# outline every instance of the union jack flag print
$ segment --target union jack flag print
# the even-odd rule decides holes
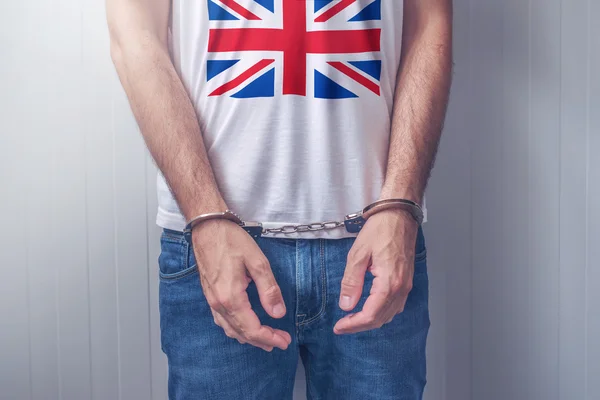
[[[207,0],[210,25],[208,46],[207,81],[209,96],[227,96],[239,98],[273,97],[277,95],[294,95],[328,99],[353,98],[380,94],[381,61],[380,57],[381,31],[381,0]]]

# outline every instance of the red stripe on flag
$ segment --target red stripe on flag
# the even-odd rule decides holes
[[[209,33],[208,52],[215,52],[250,51],[283,51],[286,45],[285,41],[286,37],[282,35],[283,30],[277,29],[245,28],[230,28],[226,29],[211,29]]]
[[[375,52],[380,51],[381,33],[381,29],[369,29],[365,30],[331,31],[315,31],[307,32],[307,53],[325,54],[328,53],[352,53]]]
[[[315,22],[326,22],[337,14],[339,13],[352,4],[355,0],[343,0],[325,12],[315,19]]]
[[[221,0],[222,3],[239,14],[243,17],[249,20],[261,20],[261,18],[257,16],[247,9],[240,5],[234,0]]]
[[[297,95],[306,96],[307,55],[306,57],[307,37],[306,31],[307,13],[307,5],[305,0],[283,0],[283,35],[282,35],[284,49],[283,64],[283,94]]]
[[[245,28],[230,28],[226,29],[211,29],[209,33],[208,52],[254,51],[289,51],[294,50],[301,53],[304,58],[307,53],[319,54],[334,53],[352,53],[375,52],[380,51],[381,33],[380,29],[338,31],[318,31],[304,32],[303,36],[299,36],[293,31],[289,32],[285,30],[277,29]]]
[[[378,95],[380,95],[380,89],[378,85],[368,79],[341,62],[328,62],[328,64],[335,68],[346,75],[353,79],[373,92]]]
[[[273,59],[263,59],[238,76],[232,80],[221,86],[208,95],[211,96],[216,96],[221,95],[235,88],[251,77],[253,75],[262,69],[271,64],[276,60]]]

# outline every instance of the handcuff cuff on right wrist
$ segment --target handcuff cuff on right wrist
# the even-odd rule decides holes
[[[404,199],[383,199],[370,204],[360,211],[346,215],[343,222],[333,221],[294,225],[286,225],[279,228],[274,228],[264,229],[262,223],[254,221],[243,221],[240,216],[228,209],[223,212],[209,213],[199,215],[188,222],[183,232],[185,240],[190,244],[192,243],[192,230],[202,222],[212,219],[222,219],[229,220],[236,223],[246,231],[250,235],[255,238],[265,234],[278,233],[288,234],[291,233],[332,229],[344,226],[347,232],[352,233],[358,233],[362,228],[369,217],[381,211],[394,208],[400,209],[408,212],[418,225],[422,224],[424,217],[423,209],[416,203],[410,200]]]

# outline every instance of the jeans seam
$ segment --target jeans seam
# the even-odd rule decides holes
[[[421,262],[426,259],[427,254],[427,250],[426,249],[420,252],[415,255],[415,262]]]
[[[163,233],[162,235],[161,233],[161,238],[164,240],[175,243],[184,243],[185,241],[186,240],[182,238],[184,237],[178,237],[174,235],[167,233]]]
[[[296,274],[296,306],[295,319],[296,325],[300,325],[298,321],[299,313],[299,305],[300,301],[299,296],[299,286],[300,282],[299,277],[299,267],[298,246],[298,240],[297,242],[296,240],[295,245],[296,270],[295,272]]]
[[[177,273],[171,274],[163,274],[159,271],[159,278],[164,281],[175,281],[186,277],[198,271],[196,265],[193,266],[189,267]]]
[[[165,241],[174,245],[183,246],[182,256],[183,258],[183,268],[177,272],[173,273],[167,274],[162,273],[159,267],[159,278],[166,281],[174,281],[179,279],[184,278],[192,274],[197,271],[197,264],[195,263],[190,266],[190,251],[193,251],[192,246],[183,239],[184,238],[177,239],[172,234],[163,232],[161,236],[161,241]]]
[[[308,397],[310,399],[314,399],[314,396],[312,392],[312,388],[310,384],[310,357],[307,353],[306,362],[305,372],[306,380],[306,385]]]
[[[322,286],[321,284],[322,294],[322,305],[320,311],[316,315],[309,319],[299,324],[300,325],[304,325],[309,323],[315,320],[322,315],[326,307],[327,295],[326,284],[325,279],[326,275],[325,273],[324,250],[323,239],[319,239],[320,247],[320,254],[321,274]]]

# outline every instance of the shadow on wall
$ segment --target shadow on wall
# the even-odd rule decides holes
[[[548,251],[556,241],[552,218],[557,218],[550,204],[558,200],[558,171],[555,157],[558,153],[559,115],[560,55],[557,51],[560,41],[560,0],[543,2],[544,9],[519,1],[497,2],[471,2],[470,86],[468,104],[471,110],[468,129],[471,134],[471,336],[471,377],[472,399],[501,400],[536,400],[557,399],[557,322],[552,315],[559,309],[556,295],[558,280],[548,268],[557,265]]]
[[[558,229],[548,217],[556,219],[558,211],[558,167],[560,115],[560,0],[543,2],[454,0],[454,75],[450,106],[440,149],[427,195],[429,220],[425,228],[429,248],[431,329],[428,345],[428,385],[425,399],[472,400],[538,400],[557,399],[557,386],[541,383],[556,380],[557,321],[553,319],[558,307],[556,296],[558,278],[555,271],[548,276],[544,268],[558,264],[551,250],[557,246]]]

